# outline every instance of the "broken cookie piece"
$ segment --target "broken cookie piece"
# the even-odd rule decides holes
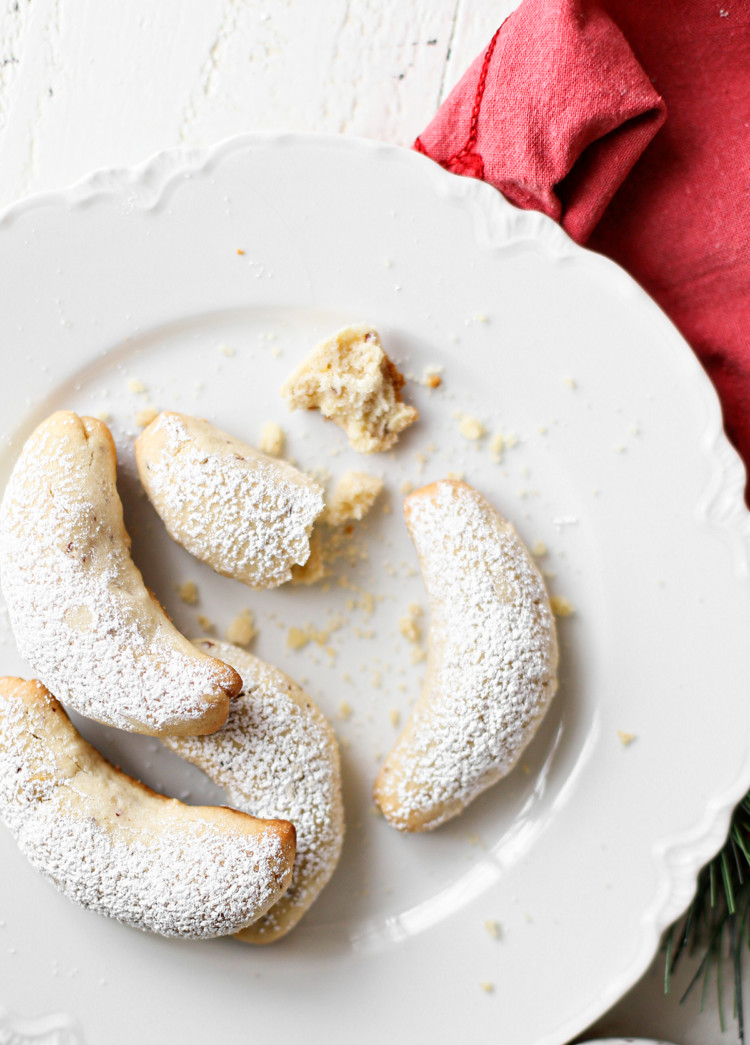
[[[324,416],[332,420],[344,430],[353,449],[363,453],[379,452],[390,449],[396,442],[400,433],[417,419],[419,412],[413,407],[402,402],[401,392],[406,380],[385,353],[376,330],[364,323],[342,329],[316,346],[297,368],[281,389],[291,408],[319,409]]]
[[[362,520],[370,511],[383,488],[383,482],[380,478],[361,471],[351,470],[340,479],[318,522],[326,524],[327,529],[322,532],[317,523],[311,534],[309,558],[305,564],[292,566],[292,584],[312,585],[329,574],[328,564],[351,550],[350,536],[353,528],[348,523]]]
[[[174,540],[218,572],[234,578],[257,590],[274,588],[291,579],[293,565],[306,563],[310,553],[310,536],[314,520],[323,510],[323,490],[316,481],[285,462],[261,453],[205,421],[173,412],[162,412],[136,440],[135,453],[139,477],[150,500]]]
[[[383,482],[380,478],[361,471],[352,470],[345,473],[336,486],[330,501],[326,506],[322,520],[332,526],[337,526],[350,521],[361,521],[374,504],[383,487]]]
[[[279,424],[270,420],[262,426],[259,449],[263,453],[275,457],[281,456],[284,446],[284,433]]]

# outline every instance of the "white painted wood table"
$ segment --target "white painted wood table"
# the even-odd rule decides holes
[[[137,164],[154,152],[175,145],[201,146],[245,130],[310,130],[364,136],[408,146],[500,22],[516,6],[513,0],[276,0],[127,0],[3,0],[0,16],[0,207],[36,191],[62,187],[96,168]],[[658,956],[648,974],[614,1010],[579,1040],[621,1035],[664,1039],[682,1045],[737,1040],[730,1010],[728,1032],[720,1034],[715,1003],[710,996],[705,1013],[699,1014],[697,997],[679,1006],[680,982],[669,999],[662,995],[662,958]],[[0,1003],[10,1000],[2,997],[10,985],[1,984]]]

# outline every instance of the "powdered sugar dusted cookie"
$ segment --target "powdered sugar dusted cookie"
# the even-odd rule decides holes
[[[181,414],[163,411],[136,440],[136,459],[141,482],[173,539],[218,572],[237,579],[256,589],[273,588],[291,579],[292,565],[306,563],[310,553],[310,538],[313,522],[323,509],[323,492],[319,484],[287,463],[263,454],[204,421]]]
[[[400,433],[419,417],[416,408],[403,402],[401,394],[405,379],[384,351],[378,332],[368,325],[359,324],[344,328],[316,346],[294,371],[282,388],[282,393],[292,409],[319,409],[324,416],[332,420],[345,431],[352,448],[363,453],[387,450],[395,444]]]
[[[129,731],[158,735],[166,733],[208,733],[220,727],[227,717],[230,697],[238,692],[242,681],[231,668],[197,650],[176,630],[144,584],[140,572],[130,558],[130,540],[124,526],[122,508],[116,487],[116,451],[110,432],[100,420],[59,411],[37,428],[24,446],[7,487],[0,510],[0,567],[3,591],[19,651],[45,685],[81,714]]]
[[[233,703],[226,725],[211,737],[166,739],[164,743],[180,756],[198,767],[225,791],[232,805],[253,815],[292,821],[297,831],[297,853],[292,880],[287,892],[260,920],[239,934],[239,939],[254,943],[268,943],[285,934],[299,921],[332,875],[341,853],[344,829],[338,746],[333,731],[311,698],[282,672],[229,643],[203,639],[195,645],[231,664],[243,676],[243,692]]]
[[[542,578],[515,531],[478,492],[462,482],[443,480],[411,493],[404,506],[407,525],[419,555],[430,606],[428,666],[422,694],[376,780],[373,798],[395,828],[411,831],[432,829],[460,812],[475,797],[511,770],[535,732],[556,690],[558,653],[554,621]]]
[[[295,852],[295,831],[291,824],[280,820],[259,820],[228,808],[188,806],[158,794],[112,767],[77,733],[60,705],[39,682],[5,678],[0,679],[0,815],[28,860],[74,902],[136,928],[176,937],[207,938],[236,933],[252,923],[279,899],[290,880]]]

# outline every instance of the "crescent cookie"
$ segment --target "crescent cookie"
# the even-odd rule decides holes
[[[171,536],[188,551],[223,575],[233,577],[256,589],[274,588],[291,579],[292,566],[305,564],[309,556],[312,524],[324,507],[323,492],[318,483],[283,461],[267,456],[205,422],[179,413],[163,412],[139,435],[135,445],[136,461],[143,486]]]
[[[156,793],[113,767],[77,733],[61,706],[40,682],[2,677],[0,681],[0,815],[27,859],[73,902],[134,927],[173,937],[208,938],[240,932],[279,900],[291,877],[295,851],[295,828],[284,820],[259,820],[225,807],[192,807]]]
[[[0,508],[0,567],[3,591],[19,651],[45,685],[79,713],[128,731],[155,735],[209,733],[219,728],[226,719],[230,698],[240,691],[241,679],[231,668],[197,650],[178,632],[147,588],[130,555],[130,543],[116,486],[116,451],[110,432],[100,420],[60,411],[41,424],[26,442],[13,471]]]
[[[515,531],[476,490],[461,482],[442,480],[416,491],[404,501],[406,522],[419,556],[430,607],[427,671],[422,693],[376,780],[373,797],[388,821],[399,830],[419,831],[433,828],[461,812],[466,805],[513,768],[535,731],[556,690],[558,653],[554,620],[542,578]]]
[[[257,922],[239,934],[240,940],[258,944],[272,942],[288,932],[301,918],[333,874],[341,852],[344,830],[338,745],[331,727],[312,699],[280,671],[248,653],[227,643],[204,639],[195,644],[234,666],[243,677],[243,691],[233,704],[225,727],[210,737],[170,738],[163,741],[172,751],[201,769],[211,780],[224,789],[232,806],[255,815],[292,821],[297,831],[297,855],[291,883],[285,895]]]

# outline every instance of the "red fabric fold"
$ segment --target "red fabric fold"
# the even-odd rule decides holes
[[[601,7],[577,0],[527,0],[505,22],[450,95],[430,125],[416,141],[414,146],[453,172],[487,180],[518,206],[540,210],[561,223],[571,236],[581,242],[587,238],[622,181],[666,118],[664,104],[616,26]]]
[[[696,351],[720,392],[727,432],[750,464],[750,0],[526,0],[503,24],[414,145],[448,169],[489,181],[516,205],[540,210],[559,221],[571,236],[621,263],[665,309]]]

